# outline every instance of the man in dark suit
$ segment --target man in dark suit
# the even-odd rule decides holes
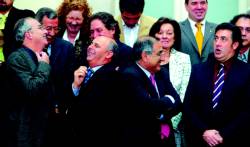
[[[76,143],[75,147],[76,146],[98,146],[98,145],[114,147],[119,146],[118,143],[119,130],[117,128],[120,124],[116,118],[120,115],[118,109],[119,105],[118,102],[123,100],[120,98],[119,87],[118,73],[115,66],[111,63],[112,59],[116,56],[118,47],[114,40],[108,37],[103,36],[99,36],[94,39],[90,45],[87,50],[87,59],[89,66],[88,68],[84,66],[79,67],[74,73],[74,81],[71,87],[71,92],[76,97],[73,97],[74,101],[71,107],[68,112],[68,115],[70,119],[71,125],[73,131],[72,138],[72,144]]]
[[[188,17],[185,21],[181,22],[180,23],[182,41],[181,42],[181,51],[190,55],[191,63],[194,64],[205,62],[207,59],[209,54],[213,52],[213,48],[212,46],[213,40],[214,30],[216,26],[215,24],[207,21],[205,21],[205,16],[207,11],[208,5],[208,1],[206,0],[185,0],[185,6],[188,13]],[[202,38],[203,38],[200,47],[198,44],[196,40],[196,36],[198,29],[198,24],[202,25],[201,26]]]
[[[247,64],[237,59],[237,54],[242,45],[241,33],[239,28],[229,23],[222,23],[216,27],[214,43],[214,54],[211,54],[207,62],[193,66],[192,72],[184,101],[184,113],[183,113],[185,125],[185,129],[187,144],[192,147],[195,146],[203,147],[212,146],[245,146],[245,144],[249,144],[248,137],[244,132],[249,132],[250,116],[250,66]]]
[[[46,51],[50,58],[51,72],[50,76],[51,78],[51,82],[53,86],[53,95],[54,109],[51,110],[50,121],[48,136],[48,140],[49,146],[54,146],[51,144],[62,146],[58,144],[62,142],[64,146],[67,138],[62,138],[67,136],[66,129],[66,124],[65,119],[66,111],[70,101],[68,97],[65,92],[66,87],[73,78],[72,74],[73,76],[74,52],[73,45],[69,42],[57,37],[56,36],[59,30],[58,25],[58,19],[57,15],[55,11],[47,7],[43,7],[38,10],[35,17],[43,26],[47,31],[46,37],[49,44],[46,47]]]
[[[177,114],[180,110],[181,102],[179,97],[172,85],[169,78],[169,73],[160,66],[162,55],[162,49],[161,45],[158,41],[151,37],[141,37],[135,42],[133,50],[133,56],[135,60],[135,63],[126,68],[122,71],[123,85],[124,83],[123,91],[123,95],[125,95],[124,103],[123,124],[124,129],[122,138],[123,140],[122,146],[152,146],[156,147],[163,146],[175,146],[175,144],[171,122],[171,117]],[[168,124],[170,131],[170,135],[169,132],[164,136],[161,131],[161,123]],[[150,81],[151,76],[156,78],[152,81]]]
[[[34,17],[34,12],[30,10],[21,10],[14,7],[13,8],[13,4],[14,0],[0,0],[0,14],[2,14],[1,17],[2,18],[1,21],[3,21],[3,25],[0,31],[3,33],[0,33],[3,38],[3,39],[0,40],[4,43],[0,46],[3,47],[3,48],[4,59],[1,59],[0,60],[4,61],[5,58],[6,61],[8,57],[15,47],[13,47],[14,38],[13,29],[16,22],[21,18],[30,17]],[[4,20],[3,18],[4,16]]]
[[[243,40],[242,46],[243,45],[239,52],[238,56],[238,60],[239,59],[247,63],[250,63],[250,52],[249,54],[250,46],[250,14],[238,14],[240,15],[236,15],[231,21],[231,23],[239,27],[241,31],[241,35]]]
[[[12,52],[6,62],[7,70],[7,78],[9,87],[9,91],[8,104],[10,106],[9,111],[9,119],[8,130],[7,134],[9,134],[9,146],[41,147],[43,143],[44,139],[45,130],[47,123],[50,104],[49,94],[50,88],[49,80],[50,72],[51,68],[49,64],[49,57],[45,52],[41,52],[47,43],[46,36],[47,32],[38,21],[32,18],[28,17],[19,20],[15,26],[14,31],[16,41],[21,43],[23,46]]]

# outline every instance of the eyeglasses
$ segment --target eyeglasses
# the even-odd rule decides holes
[[[54,30],[56,32],[60,31],[60,28],[58,27],[57,27],[48,26],[44,28],[48,31],[50,31]]]
[[[250,27],[244,27],[246,28],[239,26],[238,26],[242,32],[243,31],[245,30],[247,33],[250,33]]]

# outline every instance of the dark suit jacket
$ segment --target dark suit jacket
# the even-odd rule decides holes
[[[120,146],[116,143],[118,143],[119,129],[116,128],[121,124],[118,121],[119,112],[118,108],[120,107],[119,102],[123,99],[119,96],[123,93],[119,93],[119,79],[118,73],[115,68],[112,64],[106,64],[96,71],[93,75],[89,80],[86,85],[82,85],[80,91],[79,96],[73,97],[75,100],[68,112],[69,119],[71,123],[71,127],[73,128],[73,139],[72,144],[77,143],[76,147],[77,146],[93,146],[104,145],[112,147]],[[72,87],[70,88],[72,93]]]
[[[123,68],[129,65],[130,63],[131,65],[132,59],[132,48],[129,46],[123,43],[119,40],[116,40],[116,42],[118,46],[119,50],[118,49],[118,54],[115,62],[116,62],[117,65],[121,68]]]
[[[240,146],[244,144],[249,143],[244,132],[249,132],[250,116],[250,67],[249,65],[238,60],[234,60],[232,64],[230,69],[227,74],[222,91],[222,94],[216,109],[212,109],[213,82],[214,70],[215,59],[210,59],[207,62],[193,66],[189,84],[187,90],[186,95],[184,99],[184,110],[185,130],[187,139],[190,146],[200,146],[198,147],[206,146],[202,138],[204,131],[208,129],[214,129],[218,130],[223,138],[224,144],[223,146]]]
[[[66,87],[72,82],[73,76],[74,66],[73,66],[75,61],[74,54],[74,49],[72,44],[71,43],[60,38],[55,38],[51,45],[50,66],[51,64],[51,76],[52,82],[54,86],[55,97],[56,102],[59,106],[62,113],[65,112],[67,105],[69,101],[67,96],[65,92]]]
[[[134,64],[127,68],[122,71],[122,77],[124,81],[123,95],[126,95],[124,101],[125,106],[123,115],[124,133],[122,146],[161,146],[160,133],[160,121],[159,116],[164,113],[165,117],[165,121],[169,122],[170,118],[174,115],[180,111],[180,106],[181,102],[178,95],[172,86],[170,82],[169,77],[167,70],[162,70],[156,74],[156,79],[158,90],[159,90],[160,98],[159,97],[149,78],[147,76],[137,64]],[[176,102],[173,104],[170,99],[163,96],[167,94],[173,96]]]
[[[38,62],[37,58],[34,52],[27,48],[24,47],[17,50],[10,55],[6,63],[7,67],[7,78],[9,86],[9,95],[8,99],[9,111],[9,130],[10,138],[9,142],[14,146],[32,146],[37,147],[41,145],[43,141],[44,131],[46,127],[48,116],[49,109],[50,105],[49,92],[50,94],[49,77],[51,68],[50,65],[44,62]]]
[[[189,22],[187,18],[185,21],[178,23],[180,24],[181,32],[181,47],[180,51],[188,54],[189,56],[190,54],[191,63],[192,65],[195,64],[199,63],[204,62],[207,60],[209,54],[213,52],[213,41],[216,24],[210,22],[206,22],[205,27],[204,39],[202,47],[202,53],[201,58],[198,52],[198,48],[195,37]]]
[[[29,10],[21,10],[14,7],[12,7],[9,13],[6,21],[4,31],[3,29],[4,38],[4,42],[3,51],[5,59],[6,61],[10,53],[18,46],[13,46],[17,44],[14,43],[15,37],[14,39],[13,29],[15,24],[19,19],[27,17],[34,17],[35,15],[33,11]]]

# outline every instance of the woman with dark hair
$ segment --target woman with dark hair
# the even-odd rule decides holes
[[[173,86],[179,95],[182,101],[183,103],[183,101],[188,83],[191,72],[191,63],[189,55],[186,54],[179,51],[180,50],[181,40],[181,34],[180,27],[177,21],[165,17],[161,17],[154,23],[150,30],[149,35],[157,39],[161,42],[163,50],[163,59],[161,62],[161,66],[168,69],[171,82]],[[176,146],[179,147],[183,145],[183,132],[182,128],[181,123],[180,124],[182,113],[181,115],[181,111],[179,114],[171,118],[174,131]]]

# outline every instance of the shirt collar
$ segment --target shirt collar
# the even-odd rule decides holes
[[[139,65],[141,64],[136,63],[143,71],[147,76],[149,78],[151,74],[150,72],[141,66]]]
[[[191,26],[195,26],[197,22],[193,21],[192,19],[188,18],[189,22],[190,22]],[[201,26],[204,26],[206,21],[204,18],[200,23],[203,25]]]
[[[101,66],[97,66],[90,69],[94,70],[92,71],[95,72],[103,66],[104,65],[99,65]]]
[[[124,19],[121,19],[122,25],[123,27],[127,27],[124,21],[122,20]],[[141,25],[140,24],[140,18],[137,23],[134,27],[137,26]]]

